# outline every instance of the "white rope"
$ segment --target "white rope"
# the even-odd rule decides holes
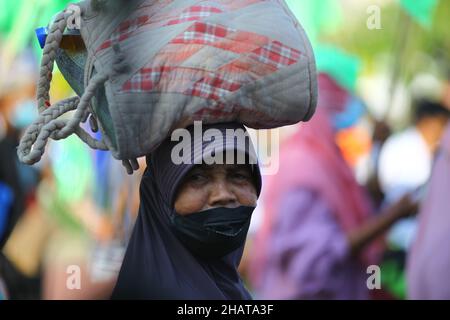
[[[29,164],[34,164],[40,160],[45,150],[46,143],[50,137],[55,140],[63,139],[74,133],[83,141],[88,144],[91,148],[103,150],[108,150],[106,144],[93,138],[85,131],[80,127],[80,123],[86,120],[89,116],[89,104],[97,88],[105,83],[108,78],[106,75],[98,74],[92,78],[81,99],[77,97],[67,99],[57,103],[52,106],[49,101],[49,93],[51,78],[51,73],[53,68],[56,55],[56,51],[59,47],[63,34],[67,24],[67,19],[71,16],[71,12],[64,11],[56,16],[55,20],[50,29],[44,48],[43,58],[41,64],[40,76],[37,92],[38,107],[40,114],[39,118],[27,129],[20,142],[17,153],[20,161]],[[61,115],[73,110],[77,110],[74,115],[69,121],[58,119]]]
[[[68,99],[56,104],[43,112],[40,116],[26,131],[19,144],[18,153],[19,160],[27,164],[34,164],[40,160],[45,150],[46,143],[50,137],[55,140],[63,139],[75,133],[87,144],[93,149],[108,150],[106,144],[102,141],[95,140],[85,131],[79,126],[91,99],[94,96],[96,88],[101,85],[109,78],[105,75],[97,74],[92,78],[81,99],[75,98]],[[66,112],[77,109],[73,117],[69,120],[63,120],[57,118]]]
[[[60,45],[67,23],[68,18],[72,17],[72,12],[67,10],[58,14],[50,28],[44,47],[37,92],[38,109],[40,114],[39,118],[27,129],[20,142],[17,153],[20,161],[30,165],[40,161],[49,138],[56,140],[64,139],[74,133],[84,142],[94,149],[101,150],[108,150],[106,143],[95,139],[88,133],[80,127],[80,123],[85,122],[89,119],[89,123],[93,132],[98,132],[98,124],[90,106],[90,102],[98,88],[108,80],[109,76],[99,73],[85,80],[86,88],[81,98],[75,97],[67,99],[51,105],[49,99],[49,93],[56,53]],[[116,57],[112,70],[112,76],[127,71],[127,66],[124,55],[116,43],[113,47]],[[136,158],[121,161],[129,175],[140,169]],[[73,116],[70,120],[57,119],[62,115],[72,110],[76,110]]]
[[[43,56],[41,61],[40,74],[37,90],[38,109],[41,114],[49,105],[49,96],[50,84],[52,77],[52,72],[57,50],[59,48],[63,35],[65,29],[67,25],[67,20],[71,13],[64,11],[57,15],[53,23],[50,28],[43,50]]]

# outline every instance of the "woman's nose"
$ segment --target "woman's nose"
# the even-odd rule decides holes
[[[239,206],[236,195],[231,189],[229,185],[225,182],[221,181],[215,183],[211,192],[208,203],[210,207],[228,207],[233,208]]]

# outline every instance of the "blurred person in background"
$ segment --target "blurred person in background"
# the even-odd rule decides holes
[[[49,152],[39,164],[32,166],[22,165],[17,158],[17,147],[21,133],[38,116],[35,104],[36,72],[35,57],[26,51],[13,60],[9,73],[5,71],[5,64],[1,65],[2,69],[0,85],[0,280],[0,298],[7,299],[104,299],[110,297],[123,257],[122,243],[118,248],[114,247],[115,240],[126,241],[128,236],[121,228],[124,219],[132,216],[130,212],[137,209],[129,207],[131,202],[136,202],[135,182],[125,179],[126,174],[117,174],[117,170],[123,171],[120,166],[111,168],[106,177],[114,177],[114,181],[105,178],[95,181],[93,174],[93,154],[75,137],[49,146]],[[69,266],[78,266],[81,272],[81,290],[71,290],[67,285]],[[55,73],[53,86],[58,95],[68,96],[71,92],[60,73]],[[108,194],[106,207],[94,202],[90,195],[93,189]],[[111,185],[120,190],[111,191]],[[131,217],[127,224],[134,223]]]
[[[392,133],[391,127],[389,125],[386,120],[380,120],[373,118],[371,120],[373,126],[372,143],[370,152],[369,161],[369,166],[368,170],[366,186],[374,205],[376,209],[381,209],[385,196],[380,183],[378,172],[380,153],[385,143]]]
[[[35,110],[33,101],[36,88],[35,81],[36,77],[33,61],[28,54],[24,53],[13,61],[12,65],[6,70],[6,66],[1,66],[0,71],[0,159],[0,179],[5,189],[7,185],[11,189],[13,198],[10,210],[3,219],[4,223],[3,232],[0,236],[0,247],[3,247],[9,234],[18,218],[25,208],[27,200],[31,197],[38,180],[38,173],[36,169],[28,166],[23,165],[19,162],[15,153],[19,142],[19,138],[22,130],[34,120],[37,114]]]
[[[27,209],[33,205],[36,187],[38,183],[40,174],[37,168],[26,166],[18,162],[16,154],[16,149],[19,142],[19,137],[22,130],[33,121],[36,114],[33,101],[35,93],[35,82],[36,76],[33,56],[26,51],[12,61],[11,65],[0,64],[0,192],[0,284],[3,298],[22,299],[39,297],[39,274],[26,275],[5,255],[4,248],[16,225]]]
[[[439,103],[429,100],[423,99],[414,104],[414,124],[405,130],[395,134],[388,138],[381,151],[379,163],[379,177],[381,185],[385,193],[387,203],[392,202],[396,200],[406,193],[412,191],[426,183],[430,176],[433,158],[450,116],[450,111]]]
[[[123,257],[121,247],[114,246],[117,239],[124,240],[116,236],[116,232],[121,232],[120,220],[116,222],[117,226],[113,226],[113,219],[121,220],[111,208],[102,208],[93,201],[91,189],[97,187],[93,180],[93,169],[90,151],[74,136],[58,143],[49,145],[48,155],[42,161],[42,178],[37,188],[35,204],[29,206],[17,224],[2,251],[20,272],[28,276],[39,274],[41,281],[40,294],[34,298],[49,299],[105,299],[110,297]],[[117,209],[117,215],[123,215],[122,207],[127,207],[127,200],[113,193],[108,195],[116,198],[120,203]],[[120,182],[120,175],[116,175],[116,181]],[[116,187],[122,188],[125,181]],[[11,295],[12,300],[18,298]]]
[[[407,268],[408,298],[413,299],[450,299],[450,287],[448,279],[448,273],[450,270],[450,250],[447,249],[450,242],[450,164],[450,125],[448,125],[434,164],[431,179],[427,188],[427,194],[422,204],[418,218],[418,230],[417,235],[408,254]]]
[[[311,122],[301,126],[295,134],[282,144],[280,152],[280,168],[278,173],[267,180],[267,188],[264,192],[264,202],[266,210],[262,227],[254,242],[252,264],[249,274],[258,297],[265,299],[369,299],[369,292],[367,285],[367,266],[377,263],[381,248],[376,239],[395,222],[414,211],[415,204],[408,195],[380,214],[372,216],[371,201],[356,181],[353,173],[344,159],[336,143],[336,134],[338,130],[349,126],[356,122],[354,98],[335,78],[322,72],[319,76],[319,100],[317,112]]]
[[[450,111],[440,103],[427,99],[420,99],[413,105],[414,115],[414,124],[405,130],[391,136],[386,142],[381,150],[379,161],[378,172],[380,184],[385,196],[383,205],[387,206],[395,202],[407,193],[416,191],[417,195],[421,195],[424,191],[420,191],[429,180],[436,151],[450,116]],[[383,281],[387,289],[397,298],[406,298],[407,288],[405,273],[405,265],[406,257],[417,231],[418,222],[416,217],[412,216],[401,220],[394,224],[388,233],[387,238],[388,249],[383,258],[382,268],[385,274]]]

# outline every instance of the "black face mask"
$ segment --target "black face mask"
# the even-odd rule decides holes
[[[184,216],[176,214],[171,219],[173,230],[178,238],[193,254],[203,258],[213,259],[222,257],[241,247],[245,242],[247,234],[250,224],[251,216],[255,208],[253,207],[242,206],[235,208],[216,208]]]

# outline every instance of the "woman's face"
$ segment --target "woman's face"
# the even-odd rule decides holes
[[[257,194],[250,167],[246,165],[238,165],[218,164],[210,165],[203,164],[194,167],[186,176],[181,183],[176,196],[174,206],[178,214],[182,215],[186,215],[218,207],[235,208],[241,206],[251,206],[255,207],[257,202]]]

